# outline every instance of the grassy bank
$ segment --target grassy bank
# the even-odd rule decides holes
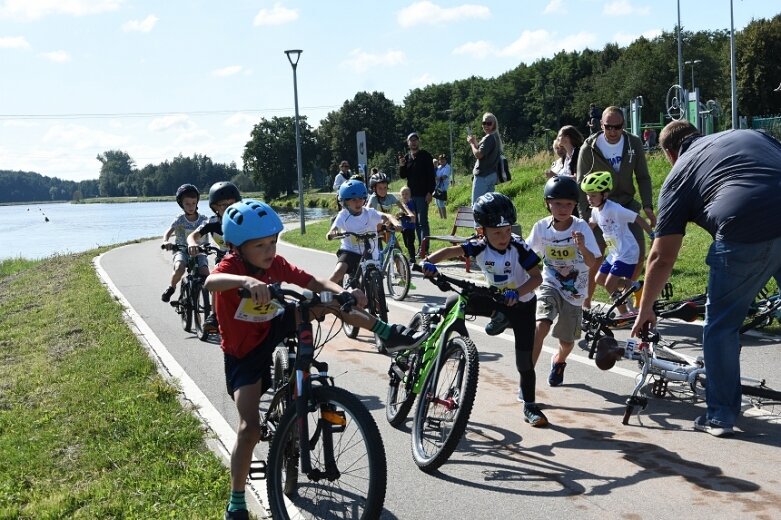
[[[205,445],[203,425],[179,402],[177,390],[159,376],[152,361],[122,319],[122,309],[100,283],[90,262],[96,250],[79,255],[54,257],[38,262],[11,260],[0,263],[0,477],[0,518],[218,518],[224,506],[229,483],[227,470]]]
[[[535,222],[548,214],[543,201],[543,187],[546,180],[542,173],[550,164],[550,154],[540,154],[534,157],[517,160],[512,166],[512,181],[499,186],[498,190],[512,198],[518,211],[518,218],[524,234],[528,233]],[[672,280],[676,294],[682,296],[702,293],[707,283],[707,267],[703,261],[711,240],[710,236],[695,225],[690,225],[684,243],[680,258],[673,273]],[[471,178],[462,173],[456,177],[456,184],[450,187],[448,194],[448,219],[441,219],[432,203],[430,207],[430,222],[432,234],[449,234],[452,227],[452,215],[458,206],[469,205],[471,198]],[[285,240],[298,244],[323,250],[336,252],[338,242],[328,242],[323,238],[329,226],[327,221],[307,226],[306,235],[302,236],[296,232],[286,234]],[[654,201],[656,201],[659,189],[669,171],[669,165],[664,157],[657,152],[648,157],[654,188]],[[391,185],[391,191],[398,193],[404,181],[396,179]],[[433,247],[440,247],[445,244],[434,242]],[[598,294],[599,299],[607,296]]]

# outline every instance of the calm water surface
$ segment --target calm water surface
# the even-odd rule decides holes
[[[142,202],[136,203],[97,204],[81,204],[59,203],[55,204],[0,206],[0,259],[21,257],[36,259],[58,254],[82,252],[99,246],[110,245],[140,238],[162,237],[170,224],[181,211],[174,202]],[[316,208],[307,208],[304,215],[307,220],[322,218],[328,214],[327,210]],[[297,222],[299,218],[298,210],[279,212],[283,222]],[[208,215],[212,214],[207,203],[202,201],[198,210]]]

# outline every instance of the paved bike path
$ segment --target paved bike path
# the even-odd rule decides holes
[[[781,485],[774,475],[781,454],[780,426],[762,417],[744,419],[739,425],[745,430],[734,439],[717,439],[691,430],[691,421],[704,410],[702,405],[653,399],[640,427],[635,416],[628,427],[621,425],[623,402],[633,387],[635,369],[626,362],[610,373],[599,372],[578,348],[567,368],[565,386],[553,389],[546,384],[551,348],[546,346],[538,367],[538,395],[553,426],[536,430],[521,422],[521,405],[514,399],[517,386],[511,333],[491,339],[480,331],[481,319],[469,328],[481,354],[480,379],[477,398],[467,434],[450,461],[432,476],[421,473],[410,459],[409,421],[401,431],[389,427],[384,417],[388,359],[374,352],[367,333],[352,341],[340,334],[323,350],[339,383],[360,396],[381,428],[388,459],[389,485],[383,518],[433,519],[448,516],[468,518],[507,518],[526,514],[575,515],[579,518],[653,518],[684,513],[693,518],[720,516],[781,516]],[[161,252],[156,241],[120,247],[103,255],[98,262],[143,324],[139,334],[158,342],[199,390],[187,386],[184,391],[200,392],[213,408],[223,446],[230,448],[237,420],[233,403],[225,392],[220,347],[202,342],[182,330],[175,311],[159,299],[170,272],[170,255]],[[406,302],[390,302],[391,321],[405,322],[425,301],[440,301],[445,297],[424,280],[415,277],[417,288]],[[279,253],[316,275],[327,276],[335,263],[333,255],[280,244]],[[743,365],[778,367],[781,351],[777,341],[752,339]],[[671,337],[698,337],[697,327],[689,325],[669,327]],[[266,446],[260,446],[256,453],[262,457]]]

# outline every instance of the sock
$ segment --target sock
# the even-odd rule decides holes
[[[247,510],[247,507],[245,499],[245,491],[231,491],[230,500],[227,509],[229,512],[240,510]]]
[[[374,325],[371,330],[376,333],[381,339],[386,340],[390,337],[391,329],[390,325],[378,319]]]

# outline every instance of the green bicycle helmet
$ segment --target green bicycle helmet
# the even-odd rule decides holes
[[[585,192],[604,192],[612,190],[613,185],[611,173],[606,171],[600,171],[598,172],[593,172],[587,175],[581,182],[581,189]]]

